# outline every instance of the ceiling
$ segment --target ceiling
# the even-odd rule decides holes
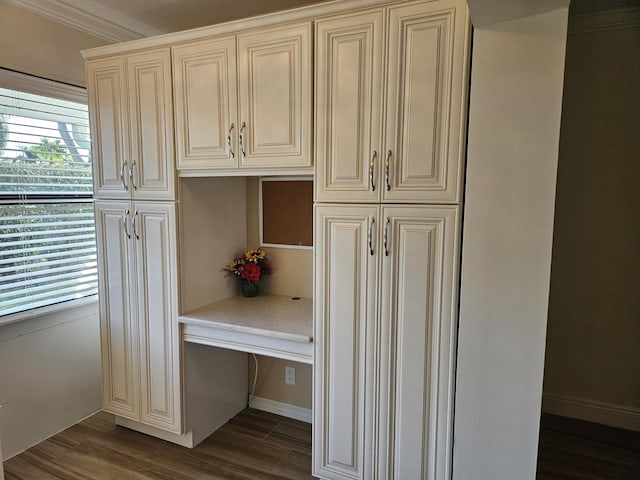
[[[215,24],[262,14],[321,2],[327,0],[3,0],[10,4],[114,43]]]
[[[87,33],[107,41],[114,43],[210,25],[315,3],[320,3],[327,0],[0,0]],[[638,0],[571,0],[570,13],[578,15],[616,9],[637,8]],[[540,0],[519,0],[513,4],[509,3],[514,0],[502,0],[495,3],[495,8],[514,9],[516,4],[530,7],[536,5],[540,8]],[[495,0],[469,0],[470,7],[479,4],[489,6]],[[474,16],[474,24],[482,24],[482,18]],[[477,7],[472,13],[483,10]],[[559,0],[544,0],[549,3]],[[509,12],[505,11],[505,15],[509,16]],[[495,21],[494,14],[491,19]]]

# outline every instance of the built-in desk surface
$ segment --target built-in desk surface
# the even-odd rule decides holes
[[[183,324],[182,333],[184,341],[266,355],[306,363],[313,363],[313,317],[312,300],[307,298],[293,299],[287,296],[273,295],[260,295],[252,298],[232,297],[179,316],[179,322]]]

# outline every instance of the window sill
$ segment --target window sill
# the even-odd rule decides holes
[[[30,319],[78,308],[87,305],[98,303],[98,295],[92,295],[87,297],[67,301],[55,304],[24,311],[1,316],[0,317],[0,326],[2,326]]]

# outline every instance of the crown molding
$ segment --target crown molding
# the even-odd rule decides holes
[[[100,5],[94,0],[4,0],[9,4],[91,35],[113,43],[117,43],[166,33],[147,24],[139,22],[116,11]]]
[[[568,30],[568,34],[577,34],[597,32],[640,28],[640,7],[627,8],[570,16]]]

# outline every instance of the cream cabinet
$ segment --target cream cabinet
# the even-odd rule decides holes
[[[236,37],[232,35],[172,47],[173,76],[175,96],[175,126],[177,158],[176,163],[177,169],[236,168],[238,164],[236,139],[238,118],[237,111],[236,56]]]
[[[378,413],[377,478],[381,480],[424,479],[443,480],[451,478],[455,350],[457,310],[460,207],[456,206],[383,206],[380,225],[382,236],[379,251],[381,262],[381,280],[379,293],[380,319]]]
[[[177,168],[182,171],[237,168],[246,169],[311,167],[312,163],[312,45],[311,22],[298,23],[234,35],[215,37],[172,46],[173,78],[175,89],[175,122],[177,153]]]
[[[373,479],[374,466],[376,394],[377,390],[376,339],[378,335],[377,306],[377,291],[379,258],[376,222],[379,218],[377,206],[321,206],[316,208],[314,308],[315,325],[314,330],[313,474],[325,479]]]
[[[100,289],[100,314],[103,379],[103,408],[116,415],[179,434],[182,428],[178,326],[177,321],[178,305],[176,226],[174,203],[168,202],[137,202],[104,200],[95,203]]]
[[[97,198],[114,199],[171,200],[175,198],[174,169],[173,121],[170,56],[168,47],[128,54],[92,59],[87,62],[87,84],[92,142],[92,155],[94,178],[94,194]]]
[[[414,203],[459,203],[461,198],[465,135],[470,23],[466,3],[458,0],[440,0],[405,4],[322,18],[316,24],[317,65],[316,74],[317,98],[315,115],[317,128],[316,161],[321,167],[316,169],[316,200],[323,201]]]
[[[325,479],[449,479],[452,441],[455,322],[456,317],[459,210],[458,206],[429,206],[321,205],[316,208],[316,247],[314,399],[314,474]]]

